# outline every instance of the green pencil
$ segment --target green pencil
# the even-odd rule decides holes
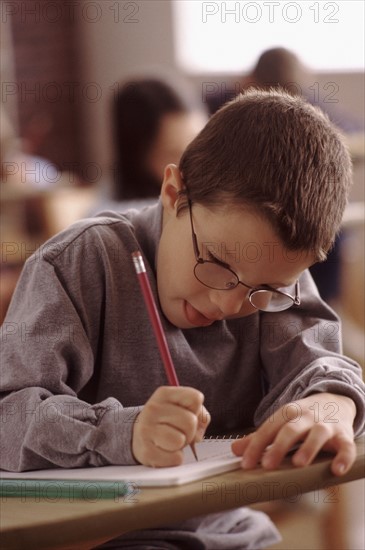
[[[0,479],[0,497],[31,497],[42,498],[50,500],[55,500],[63,498],[74,499],[81,499],[89,501],[95,501],[101,499],[112,499],[127,495],[134,494],[138,491],[135,483],[131,482],[102,481],[60,480],[47,480],[9,479]]]

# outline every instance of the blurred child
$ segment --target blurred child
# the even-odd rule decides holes
[[[328,100],[313,93],[314,76],[309,68],[305,66],[299,57],[292,51],[283,47],[276,47],[263,51],[259,56],[255,65],[249,73],[243,76],[240,83],[241,91],[251,88],[265,89],[280,88],[291,94],[300,96],[310,103],[321,108],[329,117],[331,121],[347,134],[364,132],[364,121],[353,115],[346,110],[340,107],[337,100],[329,101],[332,89],[327,92]],[[209,93],[205,99],[212,114],[226,102],[224,95],[215,93]]]
[[[164,81],[155,79],[145,79],[127,82],[122,86],[113,102],[113,120],[115,155],[113,199],[120,200],[142,199],[159,196],[165,166],[169,163],[178,163],[185,148],[203,127],[207,119],[206,113],[188,94],[172,87]]]

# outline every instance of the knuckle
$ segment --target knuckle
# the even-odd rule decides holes
[[[142,412],[146,413],[142,416],[147,420],[150,420],[151,418],[155,418],[160,415],[161,411],[161,405],[159,401],[149,401],[147,405],[144,408]]]
[[[285,424],[282,429],[281,431],[283,436],[284,437],[288,439],[292,439],[296,437],[300,430],[297,424]]]
[[[318,437],[322,438],[329,439],[333,436],[333,432],[331,427],[332,426],[325,423],[317,423],[312,429],[314,434]]]
[[[190,386],[180,386],[181,390],[186,391],[184,392],[191,394],[193,397],[194,395],[196,399],[200,399],[203,403],[204,398],[204,394],[199,390]]]
[[[183,448],[186,443],[186,439],[185,434],[177,430],[173,430],[170,432],[164,434],[163,442],[164,443],[160,445],[165,449],[169,451],[177,451]]]
[[[186,435],[180,432],[176,432],[175,439],[175,445],[174,450],[179,450],[183,448],[185,446],[186,442]]]
[[[338,434],[338,435],[334,437],[344,450],[351,452],[356,454],[356,445],[354,439],[350,436],[346,434]]]
[[[282,411],[282,415],[285,421],[294,423],[301,419],[303,415],[303,410],[299,403],[295,402],[291,402],[283,406]]]
[[[185,387],[187,395],[188,395],[191,400],[192,404],[196,407],[200,407],[203,405],[204,399],[204,394],[195,388],[189,387]]]
[[[167,386],[161,386],[157,388],[151,396],[157,399],[162,399],[162,400],[166,399],[169,393],[169,390],[171,390],[171,387]]]
[[[255,433],[256,437],[253,436],[247,444],[246,451],[249,455],[254,455],[262,451],[266,448],[266,444],[264,439],[259,438]]]
[[[183,448],[186,443],[186,439],[185,434],[182,433],[177,430],[174,430],[170,437],[167,438],[166,444],[169,445],[168,449],[172,451],[177,451]]]
[[[197,402],[200,406],[202,406],[204,401],[204,394],[198,390],[194,389]]]

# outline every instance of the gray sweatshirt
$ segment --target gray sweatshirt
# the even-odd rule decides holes
[[[132,427],[137,414],[156,388],[167,383],[164,371],[131,259],[131,253],[137,249],[142,251],[154,295],[157,301],[155,263],[162,219],[162,208],[160,204],[138,212],[134,210],[124,214],[110,213],[78,222],[49,241],[27,261],[1,330],[1,468],[13,471],[54,467],[79,467],[134,463],[131,448]],[[341,355],[340,332],[337,317],[320,299],[309,272],[300,277],[302,305],[280,313],[256,313],[246,318],[217,322],[208,327],[182,330],[170,324],[160,311],[162,322],[180,383],[198,388],[205,394],[205,404],[213,418],[207,435],[229,435],[259,424],[283,404],[315,392],[327,391],[347,395],[355,401],[357,409],[355,429],[358,434],[364,426],[364,389],[359,366]],[[229,550],[264,548],[281,540],[277,530],[263,513],[246,508],[240,508],[233,511],[194,518],[160,529],[137,531],[109,542],[102,548],[179,548]]]
[[[131,434],[135,417],[156,388],[167,383],[164,371],[131,259],[131,253],[137,249],[142,250],[153,292],[157,300],[155,265],[157,246],[161,230],[162,206],[158,204],[139,212],[133,209],[125,214],[111,213],[80,221],[50,240],[27,261],[2,328],[1,372],[1,468],[14,471],[55,467],[79,467],[135,463],[131,451]],[[305,272],[300,278],[302,304],[280,313],[257,313],[241,319],[216,322],[212,326],[183,330],[175,327],[160,313],[180,384],[201,389],[212,420],[208,434],[229,435],[260,423],[283,404],[315,392],[333,392],[351,397],[356,402],[357,412],[355,429],[358,434],[364,426],[364,389],[359,366],[341,355],[339,324],[334,312],[321,301],[309,274]]]

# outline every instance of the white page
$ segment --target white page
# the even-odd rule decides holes
[[[179,485],[231,470],[238,469],[240,465],[241,457],[234,456],[231,450],[232,439],[206,439],[195,445],[198,459],[198,463],[193,456],[190,447],[184,448],[184,463],[180,466],[165,468],[152,468],[141,465],[93,467],[86,468],[38,470],[18,473],[4,471],[0,470],[0,479],[62,480],[109,481],[123,481],[132,482],[140,486],[166,486]]]

